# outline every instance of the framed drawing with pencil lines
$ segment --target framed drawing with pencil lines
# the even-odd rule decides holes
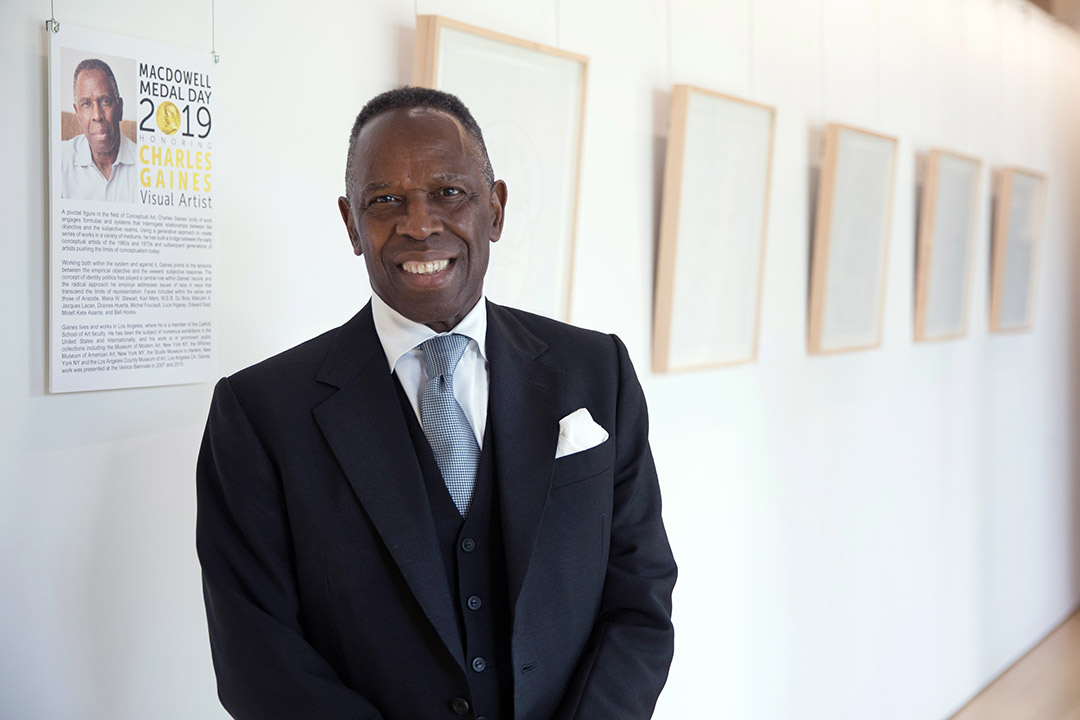
[[[824,160],[819,188],[811,263],[808,349],[812,355],[876,348],[880,345],[897,140],[891,137],[837,124],[829,124],[826,132]]]
[[[675,85],[672,95],[671,127],[665,169],[655,298],[653,364],[655,372],[670,372],[750,362],[756,360],[775,118],[775,108],[687,85]]]
[[[1035,285],[1037,261],[1041,236],[1046,187],[1046,178],[1043,174],[1018,168],[1006,168],[1000,173],[993,228],[990,317],[990,332],[1000,333],[1030,330]]]
[[[415,84],[444,90],[460,97],[480,124],[496,176],[507,181],[508,197],[503,235],[491,251],[489,270],[485,280],[485,293],[493,300],[563,320],[569,320],[588,58],[434,15],[418,15],[413,78]]]
[[[970,295],[970,285],[981,163],[976,159],[936,148],[928,155],[921,204],[917,246],[914,333],[916,341],[933,341],[960,338],[966,334]]]

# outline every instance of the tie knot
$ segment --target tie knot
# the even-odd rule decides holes
[[[434,378],[442,375],[448,379],[452,378],[457,365],[464,353],[469,341],[469,337],[455,333],[432,337],[420,345],[426,362],[429,377]]]

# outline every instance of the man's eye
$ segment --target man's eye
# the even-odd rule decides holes
[[[464,193],[461,189],[453,187],[446,187],[438,191],[438,195],[442,197],[453,197],[462,195]]]
[[[111,97],[102,97],[101,102],[102,106],[106,107],[110,107],[112,105],[113,101]]]
[[[383,204],[390,203],[396,201],[395,197],[391,195],[381,195],[372,198],[369,202],[369,204]]]

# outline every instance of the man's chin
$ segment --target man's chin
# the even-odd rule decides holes
[[[414,322],[425,325],[439,332],[444,332],[455,326],[475,306],[476,300],[464,303],[447,301],[439,302],[430,297],[422,301],[404,301],[400,299],[394,303],[388,302],[391,307],[403,316]]]
[[[91,149],[95,155],[107,155],[117,151],[119,144],[119,137],[111,136],[87,136],[88,141]]]

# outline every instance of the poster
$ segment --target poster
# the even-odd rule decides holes
[[[214,142],[215,75],[209,54],[79,28],[64,24],[58,33],[49,33],[50,328],[49,390],[54,393],[202,382],[214,377],[213,275],[214,271],[214,183],[218,157]]]

